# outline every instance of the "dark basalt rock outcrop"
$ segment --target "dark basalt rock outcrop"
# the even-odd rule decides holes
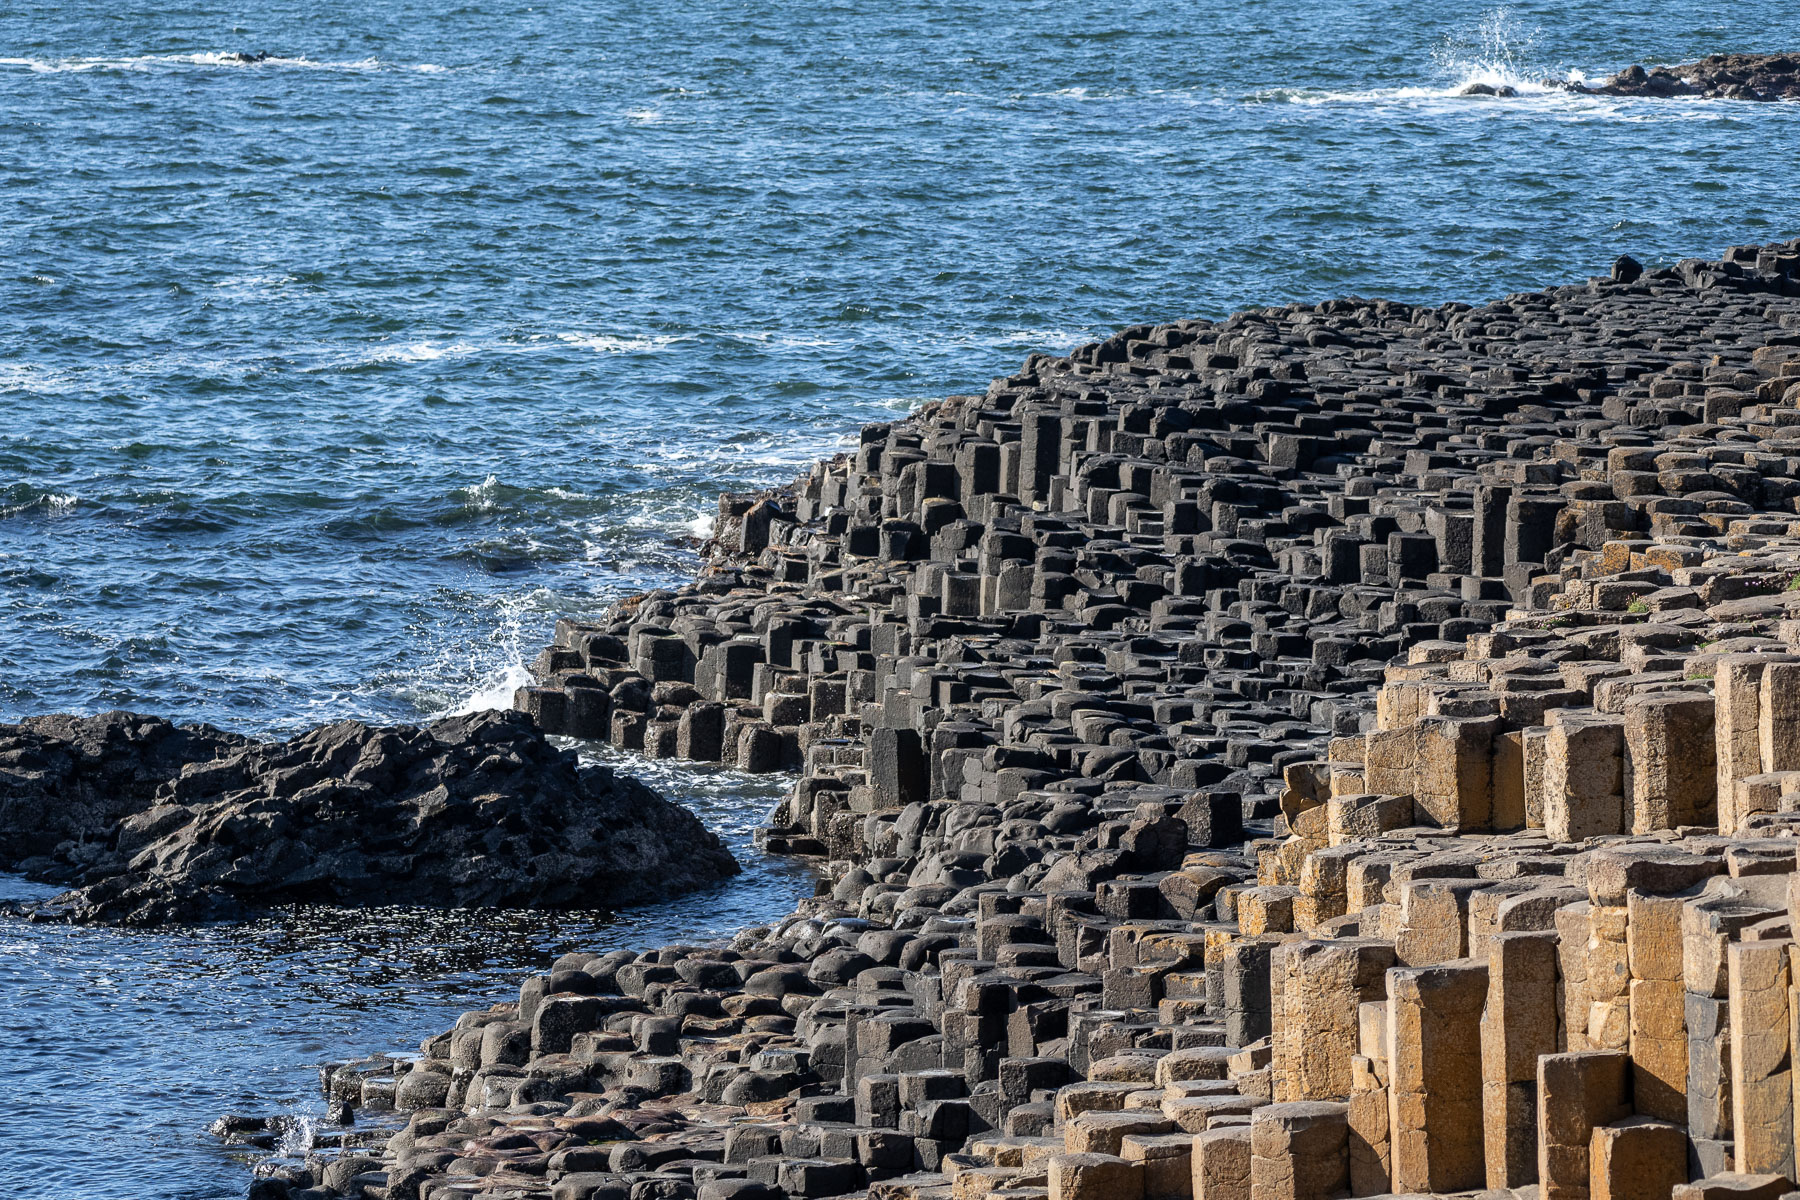
[[[284,743],[262,743],[206,727],[179,727],[159,718],[117,712],[89,718],[54,715],[0,728],[0,865],[74,889],[30,910],[39,918],[134,924],[235,918],[257,907],[286,903],[379,904],[581,908],[644,902],[715,883],[739,870],[728,850],[690,813],[642,784],[552,746],[530,720],[516,713],[490,712],[414,726],[372,727],[352,721],[318,728]]]
[[[1647,69],[1636,64],[1595,88],[1584,89],[1597,94],[1651,97],[1693,97],[1764,101],[1800,98],[1800,53],[1712,55],[1693,63]]]

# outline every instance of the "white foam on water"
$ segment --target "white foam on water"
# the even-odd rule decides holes
[[[609,354],[632,353],[662,350],[675,344],[684,339],[673,335],[651,336],[616,336],[600,334],[566,332],[555,335],[555,340],[562,344]],[[533,342],[542,340],[534,337]]]
[[[439,73],[448,69],[437,64],[394,64],[373,57],[343,61],[321,61],[302,56],[258,55],[235,51],[126,56],[75,56],[62,58],[0,57],[0,67],[24,68],[39,74],[83,73],[98,71],[148,71],[160,68],[200,67],[211,68],[252,68],[366,72],[385,70],[401,70],[425,73]]]
[[[30,496],[31,489],[27,486],[26,491],[29,498],[12,505],[0,505],[0,517],[11,517],[40,509],[52,516],[61,516],[74,510],[81,503],[80,498],[77,494],[45,492]]]
[[[47,370],[39,364],[27,362],[0,362],[0,392],[15,390],[32,390],[41,383]]]
[[[738,340],[785,348],[825,348],[845,344],[853,340],[848,338],[825,338],[801,336],[778,331],[762,330],[733,332],[729,336]]]
[[[592,495],[557,486],[552,486],[544,489],[544,494],[557,499],[573,501],[588,501],[596,498]]]
[[[1062,328],[1058,329],[1029,329],[1015,330],[986,339],[986,343],[999,348],[1042,348],[1055,353],[1064,353],[1086,343],[1103,339],[1107,334],[1088,330]]]
[[[497,503],[503,485],[496,475],[490,473],[481,483],[458,489],[465,498],[465,505],[478,511],[491,511]]]
[[[479,348],[472,343],[461,341],[446,343],[422,342],[403,345],[372,356],[366,361],[375,363],[384,362],[429,362],[447,358],[461,358],[473,356],[480,353]]]
[[[391,363],[405,364],[476,358],[488,355],[526,355],[575,347],[605,354],[657,352],[686,340],[678,335],[610,335],[595,333],[567,332],[525,336],[454,336],[401,343],[385,342],[320,346],[294,356],[310,363],[300,369],[307,372],[342,370]]]
[[[301,361],[313,360],[299,370],[308,373],[348,370],[374,365],[420,363],[471,357],[481,352],[474,343],[459,339],[446,339],[438,341],[423,340],[405,343],[383,342],[350,346],[327,346],[297,353],[293,357]]]
[[[257,297],[276,291],[297,282],[296,275],[283,272],[275,272],[221,277],[210,281],[210,288],[231,296],[248,298]]]

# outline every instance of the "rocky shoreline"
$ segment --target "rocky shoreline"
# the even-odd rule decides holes
[[[1649,68],[1636,64],[1596,85],[1588,85],[1579,77],[1543,79],[1543,86],[1583,95],[1668,99],[1680,98],[1764,102],[1800,99],[1800,53],[1744,54],[1717,54],[1691,63]],[[1458,95],[1516,98],[1520,91],[1510,84],[1479,81],[1464,85]]]
[[[373,727],[352,721],[321,727],[285,742],[261,742],[203,726],[179,727],[159,718],[116,712],[92,717],[44,716],[0,728],[0,867],[72,890],[20,910],[33,919],[140,925],[239,919],[259,908],[293,904],[606,908],[662,898],[718,883],[740,869],[729,851],[691,812],[635,781],[550,744],[534,723],[515,713],[484,713],[415,726]]]
[[[1757,101],[1800,100],[1800,53],[1750,54],[1715,54],[1692,63],[1648,69],[1636,64],[1595,88],[1580,88],[1599,94],[1663,98],[1688,97]]]
[[[563,625],[518,704],[549,732],[755,770],[801,771],[765,843],[822,858],[829,886],[788,919],[717,945],[572,956],[422,1045],[419,1058],[335,1064],[324,1075],[334,1103],[411,1114],[385,1148],[264,1172],[253,1195],[752,1200],[865,1194],[895,1200],[1136,1200],[1408,1195],[1780,1197],[1794,1190],[1800,950],[1800,242],[1647,270],[1623,257],[1606,277],[1476,306],[1341,300],[1126,331],[863,433],[858,447],[770,494],[724,497],[712,559],[689,587],[630,598],[596,626]]]

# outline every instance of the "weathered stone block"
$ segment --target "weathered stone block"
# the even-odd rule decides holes
[[[1500,726],[1498,717],[1425,717],[1417,722],[1413,797],[1420,821],[1443,828],[1468,832],[1491,828],[1493,805],[1492,773],[1493,740]]]
[[[1387,970],[1395,964],[1392,944],[1368,939],[1295,942],[1283,947],[1279,959],[1284,965],[1283,1020],[1276,1024],[1272,1080],[1277,1101],[1336,1100],[1349,1096],[1351,1089],[1351,1059],[1357,1048],[1359,1005],[1385,996]]]
[[[1762,655],[1726,655],[1715,663],[1714,681],[1716,793],[1722,832],[1729,833],[1730,812],[1727,802],[1733,796],[1735,781],[1763,772],[1760,737],[1761,711],[1761,680],[1770,659]]]
[[[1677,1125],[1644,1117],[1636,1117],[1593,1129],[1589,1150],[1590,1179],[1589,1188],[1590,1200],[1661,1200],[1687,1179],[1687,1149],[1685,1132]]]
[[[1648,695],[1631,696],[1624,705],[1624,794],[1634,834],[1686,825],[1713,824],[1717,819],[1717,770],[1715,758],[1715,700],[1703,694]]]
[[[1411,796],[1415,794],[1415,769],[1417,758],[1417,735],[1412,725],[1408,724],[1397,729],[1370,731],[1365,736],[1363,776],[1364,788],[1369,793],[1393,796]]]
[[[1389,1122],[1389,1091],[1367,1057],[1359,1055],[1353,1062],[1353,1084],[1348,1113],[1350,1191],[1354,1196],[1369,1196],[1388,1192],[1391,1179],[1391,1142]]]
[[[1122,1139],[1120,1155],[1124,1160],[1142,1163],[1144,1200],[1189,1200],[1193,1193],[1193,1135],[1183,1134],[1129,1134]]]
[[[1733,1131],[1737,1169],[1750,1173],[1777,1173],[1793,1179],[1795,1167],[1794,1106],[1789,1019],[1789,943],[1782,941],[1734,942],[1729,949],[1729,1000],[1731,1036]]]
[[[1527,801],[1527,785],[1524,730],[1498,732],[1493,739],[1491,827],[1497,831],[1510,831],[1525,828],[1528,822]]]
[[[1782,1175],[1725,1173],[1678,1185],[1671,1193],[1671,1200],[1782,1200],[1792,1192],[1790,1181]]]
[[[1194,1137],[1192,1181],[1194,1200],[1251,1200],[1252,1128],[1248,1125],[1210,1129]]]
[[[1251,1113],[1251,1200],[1322,1200],[1342,1194],[1349,1184],[1348,1131],[1348,1105],[1321,1101],[1265,1105]]]
[[[1539,1188],[1543,1200],[1587,1200],[1591,1184],[1591,1147],[1594,1128],[1616,1122],[1629,1114],[1629,1058],[1623,1051],[1588,1051],[1542,1056],[1538,1063],[1539,1115]]]
[[[1758,722],[1758,739],[1763,773],[1800,770],[1800,662],[1770,662],[1761,673]]]
[[[1051,1200],[1144,1200],[1144,1163],[1104,1154],[1080,1153],[1055,1155],[1049,1159],[1048,1181]]]
[[[1546,747],[1544,824],[1547,833],[1557,841],[1578,841],[1605,834],[1620,833],[1625,829],[1623,786],[1623,720],[1589,711],[1556,710],[1553,714]]]
[[[1556,937],[1548,933],[1508,933],[1491,938],[1488,948],[1488,991],[1481,1019],[1483,1136],[1487,1187],[1494,1188],[1520,1187],[1537,1180],[1537,1059],[1557,1051],[1558,1006]]]
[[[1482,1110],[1481,1017],[1488,985],[1488,964],[1465,960],[1436,966],[1392,969],[1388,974],[1388,1045],[1390,1057],[1390,1126],[1394,1191],[1446,1192],[1481,1187],[1485,1181]]]

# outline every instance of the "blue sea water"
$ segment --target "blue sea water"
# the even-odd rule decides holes
[[[558,615],[592,612],[621,592],[682,577],[717,491],[780,481],[858,428],[1126,324],[1348,294],[1469,301],[1599,273],[1622,251],[1653,264],[1800,232],[1800,105],[1594,99],[1542,87],[1541,80],[1736,50],[1794,49],[1800,0],[1751,4],[1270,0],[1199,4],[1072,0],[491,3],[73,3],[0,8],[0,715],[128,707],[270,734],[341,716],[411,720],[503,697]],[[237,1196],[246,1176],[198,1131],[218,1110],[306,1106],[312,1060],[415,1042],[461,1008],[489,1002],[556,944],[663,939],[780,911],[804,883],[747,850],[753,869],[736,891],[623,921],[316,914],[240,929],[136,936],[0,924],[0,1045],[0,1090],[33,1115],[0,1133],[0,1195],[102,1198]],[[752,781],[676,771],[662,782],[739,831],[768,799]],[[1457,96],[1472,80],[1515,85],[1515,98]]]

